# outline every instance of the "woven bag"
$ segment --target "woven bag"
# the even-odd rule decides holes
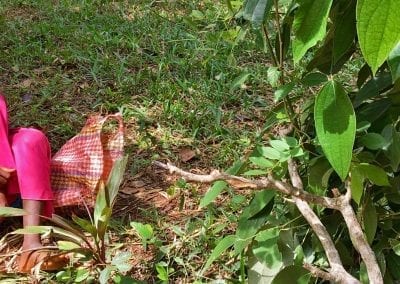
[[[81,132],[67,142],[53,157],[51,163],[51,182],[54,195],[54,207],[57,213],[78,212],[89,210],[94,208],[99,181],[102,180],[106,182],[115,161],[123,156],[124,138],[124,127],[120,113],[103,117],[98,115],[90,117],[87,121]],[[105,123],[110,120],[115,120],[118,122],[117,126],[108,123],[106,128]]]

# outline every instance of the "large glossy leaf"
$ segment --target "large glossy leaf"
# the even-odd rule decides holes
[[[263,23],[266,16],[269,12],[270,11],[273,4],[273,0],[247,0],[244,6],[244,9],[243,16],[246,20],[250,21],[253,27],[257,29],[261,28],[262,23]]]
[[[375,0],[357,0],[357,29],[358,37],[362,53],[365,59],[373,71],[374,74],[387,58],[392,49],[396,46],[400,39],[400,28],[399,30],[400,20],[399,14],[400,6],[400,1],[396,0],[383,0],[379,1]]]
[[[228,235],[230,236],[225,236],[217,245],[212,252],[205,265],[201,271],[201,275],[205,272],[216,259],[225,251],[234,244],[235,240],[236,240],[236,236],[232,235]]]
[[[333,0],[327,0],[323,1],[319,0],[299,0],[300,8],[296,11],[293,26],[295,38],[293,42],[293,57],[296,64],[302,58],[309,48],[313,47],[318,41],[322,39],[326,33],[326,28],[327,20],[332,1]]]
[[[314,109],[314,117],[317,136],[323,150],[328,160],[334,169],[343,181],[346,177],[349,170],[352,155],[352,150],[355,138],[356,126],[356,121],[353,107],[343,87],[334,81],[329,81],[322,89],[317,96]]]

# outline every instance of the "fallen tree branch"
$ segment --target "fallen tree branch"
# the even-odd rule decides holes
[[[223,173],[216,170],[207,175],[196,174],[185,171],[169,163],[165,164],[155,160],[154,165],[167,170],[171,173],[175,173],[183,177],[185,180],[203,183],[211,183],[220,180],[227,181],[232,187],[239,188],[266,189],[275,190],[285,195],[290,196],[319,239],[324,248],[331,267],[328,271],[319,270],[319,268],[307,266],[306,269],[319,274],[321,278],[338,283],[361,283],[345,270],[340,259],[340,257],[328,232],[318,217],[310,207],[309,203],[317,204],[327,208],[334,209],[340,211],[349,229],[349,233],[354,247],[360,254],[366,265],[368,273],[371,283],[383,284],[383,279],[374,254],[370,246],[368,245],[350,202],[351,198],[351,191],[349,186],[345,195],[339,195],[339,191],[336,196],[332,198],[314,195],[303,190],[302,182],[297,170],[297,166],[293,161],[289,161],[288,167],[291,183],[276,180],[270,176],[263,178],[254,180]]]
[[[188,181],[191,181],[203,183],[211,183],[220,180],[228,182],[232,187],[237,188],[267,189],[276,190],[286,195],[292,196],[296,196],[308,202],[321,205],[327,208],[335,209],[339,209],[338,205],[338,201],[336,198],[332,198],[314,195],[304,191],[300,191],[290,184],[276,180],[271,177],[254,180],[219,172],[218,170],[213,170],[210,174],[206,175],[194,174],[183,170],[169,163],[165,164],[158,161],[153,162],[153,164],[161,168],[168,170],[171,174],[176,173]]]

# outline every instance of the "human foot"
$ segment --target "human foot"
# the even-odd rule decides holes
[[[68,256],[64,254],[60,254],[53,251],[46,250],[46,248],[38,248],[37,250],[29,251],[22,253],[19,259],[18,267],[18,271],[22,273],[30,273],[33,267],[40,264],[40,270],[46,271],[50,271],[59,270],[63,268],[68,264],[69,260]]]

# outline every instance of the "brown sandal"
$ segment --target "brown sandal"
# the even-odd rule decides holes
[[[68,256],[64,254],[56,253],[53,251],[46,250],[45,248],[39,248],[41,249],[25,252],[23,252],[19,258],[18,269],[19,273],[30,273],[35,266],[39,264],[40,266],[40,270],[47,271],[51,271],[60,270],[66,266],[69,262]]]

